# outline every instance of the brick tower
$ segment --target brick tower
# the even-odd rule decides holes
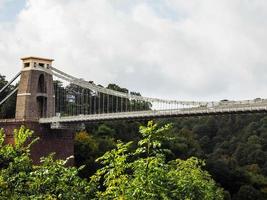
[[[26,57],[21,59],[23,63],[17,96],[16,111],[16,115],[15,119],[7,119],[0,121],[0,128],[3,128],[6,134],[5,142],[12,144],[14,143],[14,137],[13,130],[19,128],[23,125],[27,128],[34,131],[33,138],[39,137],[39,139],[31,148],[31,157],[35,164],[39,164],[40,158],[49,154],[55,152],[55,157],[59,159],[64,159],[74,154],[74,131],[71,129],[51,129],[50,125],[46,124],[40,124],[39,119],[43,117],[53,117],[55,114],[55,95],[54,91],[52,71],[51,69],[52,59],[41,58],[37,57]],[[73,166],[73,159],[68,164]]]
[[[41,58],[37,57],[26,57],[21,59],[23,67],[21,73],[21,77],[17,96],[16,111],[16,119],[19,120],[34,121],[38,121],[42,117],[51,117],[55,115],[55,97],[53,83],[52,71],[50,67],[52,64],[52,59]]]

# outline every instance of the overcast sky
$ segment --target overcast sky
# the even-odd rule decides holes
[[[98,84],[106,85],[110,83],[115,83],[130,90],[139,91],[145,96],[182,100],[252,99],[258,97],[267,98],[267,0],[261,0],[102,0],[0,0],[0,73],[5,75],[9,78],[21,69],[20,58],[28,55],[55,58],[54,67],[86,80],[92,80]]]

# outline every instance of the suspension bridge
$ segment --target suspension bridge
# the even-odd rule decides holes
[[[33,57],[22,58],[22,68],[4,87],[0,88],[0,110],[9,98],[16,97],[15,119],[0,119],[0,128],[4,128],[6,135],[5,142],[12,144],[14,141],[13,130],[23,125],[34,131],[34,137],[38,137],[41,139],[32,147],[31,156],[34,162],[38,164],[41,156],[46,156],[52,152],[56,152],[56,158],[64,159],[74,154],[74,133],[73,129],[82,127],[86,123],[116,120],[135,120],[161,118],[168,117],[167,118],[189,116],[216,115],[235,113],[240,113],[263,112],[267,112],[267,99],[257,98],[252,100],[240,101],[192,101],[170,100],[142,96],[138,93],[129,91],[112,84],[107,87],[98,85],[91,81],[87,81],[69,74],[51,65],[54,60],[45,58]],[[11,91],[7,94],[6,90]]]
[[[17,94],[17,104],[16,119],[31,120],[37,120],[41,124],[50,124],[52,128],[58,128],[77,123],[83,123],[114,120],[147,119],[170,117],[195,116],[234,113],[267,112],[267,99],[256,98],[252,100],[234,101],[222,100],[224,101],[192,101],[170,100],[140,96],[140,94],[123,89],[114,87],[103,87],[91,81],[87,81],[69,74],[52,66],[52,59],[47,59],[35,57],[22,58],[23,63],[23,67],[21,71],[2,88],[0,90],[0,94],[20,76],[20,81],[17,88],[16,88],[0,102],[0,106],[6,102],[12,95]]]

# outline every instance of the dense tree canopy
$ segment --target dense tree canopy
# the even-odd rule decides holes
[[[248,200],[252,199],[259,200],[267,199],[267,118],[265,114],[248,114],[246,115],[231,115],[169,119],[158,120],[157,123],[162,124],[172,123],[172,129],[166,131],[165,135],[167,139],[162,138],[161,144],[163,149],[169,149],[169,151],[165,151],[163,157],[155,158],[155,162],[160,165],[165,167],[168,171],[172,171],[173,163],[177,162],[182,165],[188,162],[200,170],[206,169],[215,181],[225,190],[224,195],[225,199],[242,200]],[[106,152],[112,153],[111,149],[118,148],[112,152],[120,150],[115,141],[120,140],[125,143],[120,143],[122,146],[131,141],[131,145],[127,146],[127,154],[132,162],[126,163],[134,166],[135,161],[131,155],[135,150],[139,148],[138,141],[143,139],[142,135],[138,134],[138,127],[146,122],[131,122],[122,121],[118,122],[110,122],[88,125],[85,130],[77,133],[75,139],[75,160],[77,167],[84,166],[79,170],[72,168],[72,174],[79,183],[85,184],[85,188],[90,185],[90,195],[97,193],[92,193],[92,185],[89,184],[90,176],[95,175],[96,171],[104,168],[105,164],[94,161]],[[27,148],[6,146],[2,144],[1,149],[0,165],[2,173],[7,172],[7,175],[2,177],[0,188],[11,188],[14,186],[5,184],[11,180],[20,180],[21,176],[25,178],[32,177],[42,177],[37,170],[44,171],[49,167],[58,169],[53,173],[65,173],[64,161],[53,161],[52,156],[43,159],[41,166],[33,166],[31,162]],[[80,91],[76,86],[70,85],[66,88],[59,82],[55,80],[55,86],[61,95],[67,89],[74,92],[64,97],[63,103],[57,106],[57,112],[68,110],[70,106],[83,102],[71,102],[67,103],[67,97],[74,96],[79,93],[84,93],[87,95],[93,95],[87,90]],[[0,109],[0,118],[12,118],[15,114],[16,95],[13,95]],[[126,88],[122,88],[114,84],[110,84],[107,88],[127,93],[129,92]],[[0,100],[10,93],[15,86],[9,86],[0,96]],[[0,75],[0,89],[7,83],[4,76]],[[23,173],[16,176],[11,173],[18,172],[22,169]],[[190,158],[193,156],[205,161],[205,167],[202,162],[197,159]],[[137,105],[141,103],[132,101],[125,103]],[[22,183],[32,183],[27,179],[23,179]],[[103,192],[105,187],[102,185],[101,190],[96,194]],[[112,110],[115,106],[110,104],[108,109]],[[76,179],[78,173],[80,177],[88,180]],[[133,171],[128,166],[125,171]],[[65,180],[53,180],[58,183]],[[103,178],[103,176],[98,184],[102,184]],[[17,191],[5,190],[12,193]],[[106,98],[103,95],[98,98]],[[39,190],[35,188],[37,192],[33,195],[37,194]],[[147,109],[151,106],[146,104]],[[22,196],[27,194],[18,193]],[[138,92],[133,94],[140,95]],[[57,198],[52,195],[51,198]],[[135,176],[130,179],[134,180]]]
[[[78,177],[79,168],[64,166],[68,160],[53,160],[53,154],[41,159],[41,164],[37,166],[32,164],[30,156],[30,145],[39,139],[29,140],[32,135],[31,131],[22,127],[18,130],[14,130],[14,145],[8,144],[4,144],[5,135],[1,129],[0,134],[0,198],[3,199],[159,199],[218,200],[223,200],[223,190],[218,187],[207,171],[203,170],[204,162],[194,157],[184,160],[178,159],[167,161],[164,154],[169,150],[161,148],[161,142],[162,138],[166,138],[164,132],[169,129],[169,125],[159,127],[151,122],[149,122],[147,127],[140,127],[141,138],[136,148],[129,148],[133,142],[123,143],[118,141],[115,149],[108,151],[97,160],[101,165],[99,169],[88,180]],[[85,155],[92,156],[97,147],[94,143],[94,139],[83,132],[79,132],[76,137],[76,141],[87,141],[89,145],[88,151],[84,151]]]
[[[119,142],[116,148],[106,153],[98,159],[105,166],[98,170],[91,180],[101,184],[103,179],[104,190],[97,192],[97,197],[100,199],[170,199],[186,199],[194,200],[204,199],[209,200],[223,199],[223,194],[221,189],[217,187],[215,183],[207,172],[202,170],[204,162],[193,157],[187,160],[183,160],[177,159],[167,162],[165,156],[166,149],[161,148],[161,140],[167,138],[163,133],[169,129],[169,125],[159,128],[151,122],[149,122],[147,127],[141,126],[140,131],[142,139],[138,143],[138,147],[132,152],[129,151],[129,147],[132,142],[124,143]]]
[[[87,182],[77,176],[78,170],[73,167],[64,167],[67,161],[59,160],[55,161],[52,155],[41,159],[41,164],[37,166],[33,165],[30,157],[30,147],[32,143],[28,144],[26,142],[33,133],[21,126],[20,130],[15,130],[14,133],[15,145],[3,144],[5,136],[2,129],[0,132],[0,199],[90,199],[90,188]]]
[[[267,118],[265,114],[245,114],[241,115],[231,115],[169,119],[158,120],[158,124],[172,123],[173,128],[167,131],[166,135],[169,139],[162,141],[162,147],[172,150],[165,153],[167,161],[179,158],[186,159],[193,156],[202,159],[206,160],[206,164],[205,168],[212,176],[225,190],[225,195],[234,200],[241,200],[245,198],[241,194],[247,189],[249,193],[255,193],[254,200],[260,200],[267,199]],[[130,141],[136,141],[141,138],[137,133],[137,127],[143,123],[131,122],[113,122],[111,123],[104,123],[91,125],[86,128],[87,134],[94,138],[97,144],[99,144],[104,141],[115,141],[119,139],[125,142]],[[88,157],[84,157],[85,162],[78,163],[83,164],[91,163]],[[80,145],[75,146],[76,155],[79,154]],[[97,156],[101,155],[101,148],[97,148]],[[90,172],[89,166],[87,172],[94,173],[95,168]],[[138,142],[134,142],[131,146],[135,146]],[[247,199],[250,199],[250,195],[246,195]]]

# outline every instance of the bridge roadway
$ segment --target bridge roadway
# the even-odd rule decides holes
[[[123,120],[142,119],[165,118],[176,117],[195,116],[227,114],[242,113],[251,113],[256,112],[258,113],[263,112],[267,112],[267,103],[262,103],[245,104],[225,105],[210,107],[205,106],[190,108],[162,110],[151,110],[145,111],[125,112],[111,113],[93,114],[88,115],[66,116],[57,116],[49,118],[41,118],[38,123],[45,124],[74,124],[79,122],[83,123],[84,122],[96,122],[118,120]]]

